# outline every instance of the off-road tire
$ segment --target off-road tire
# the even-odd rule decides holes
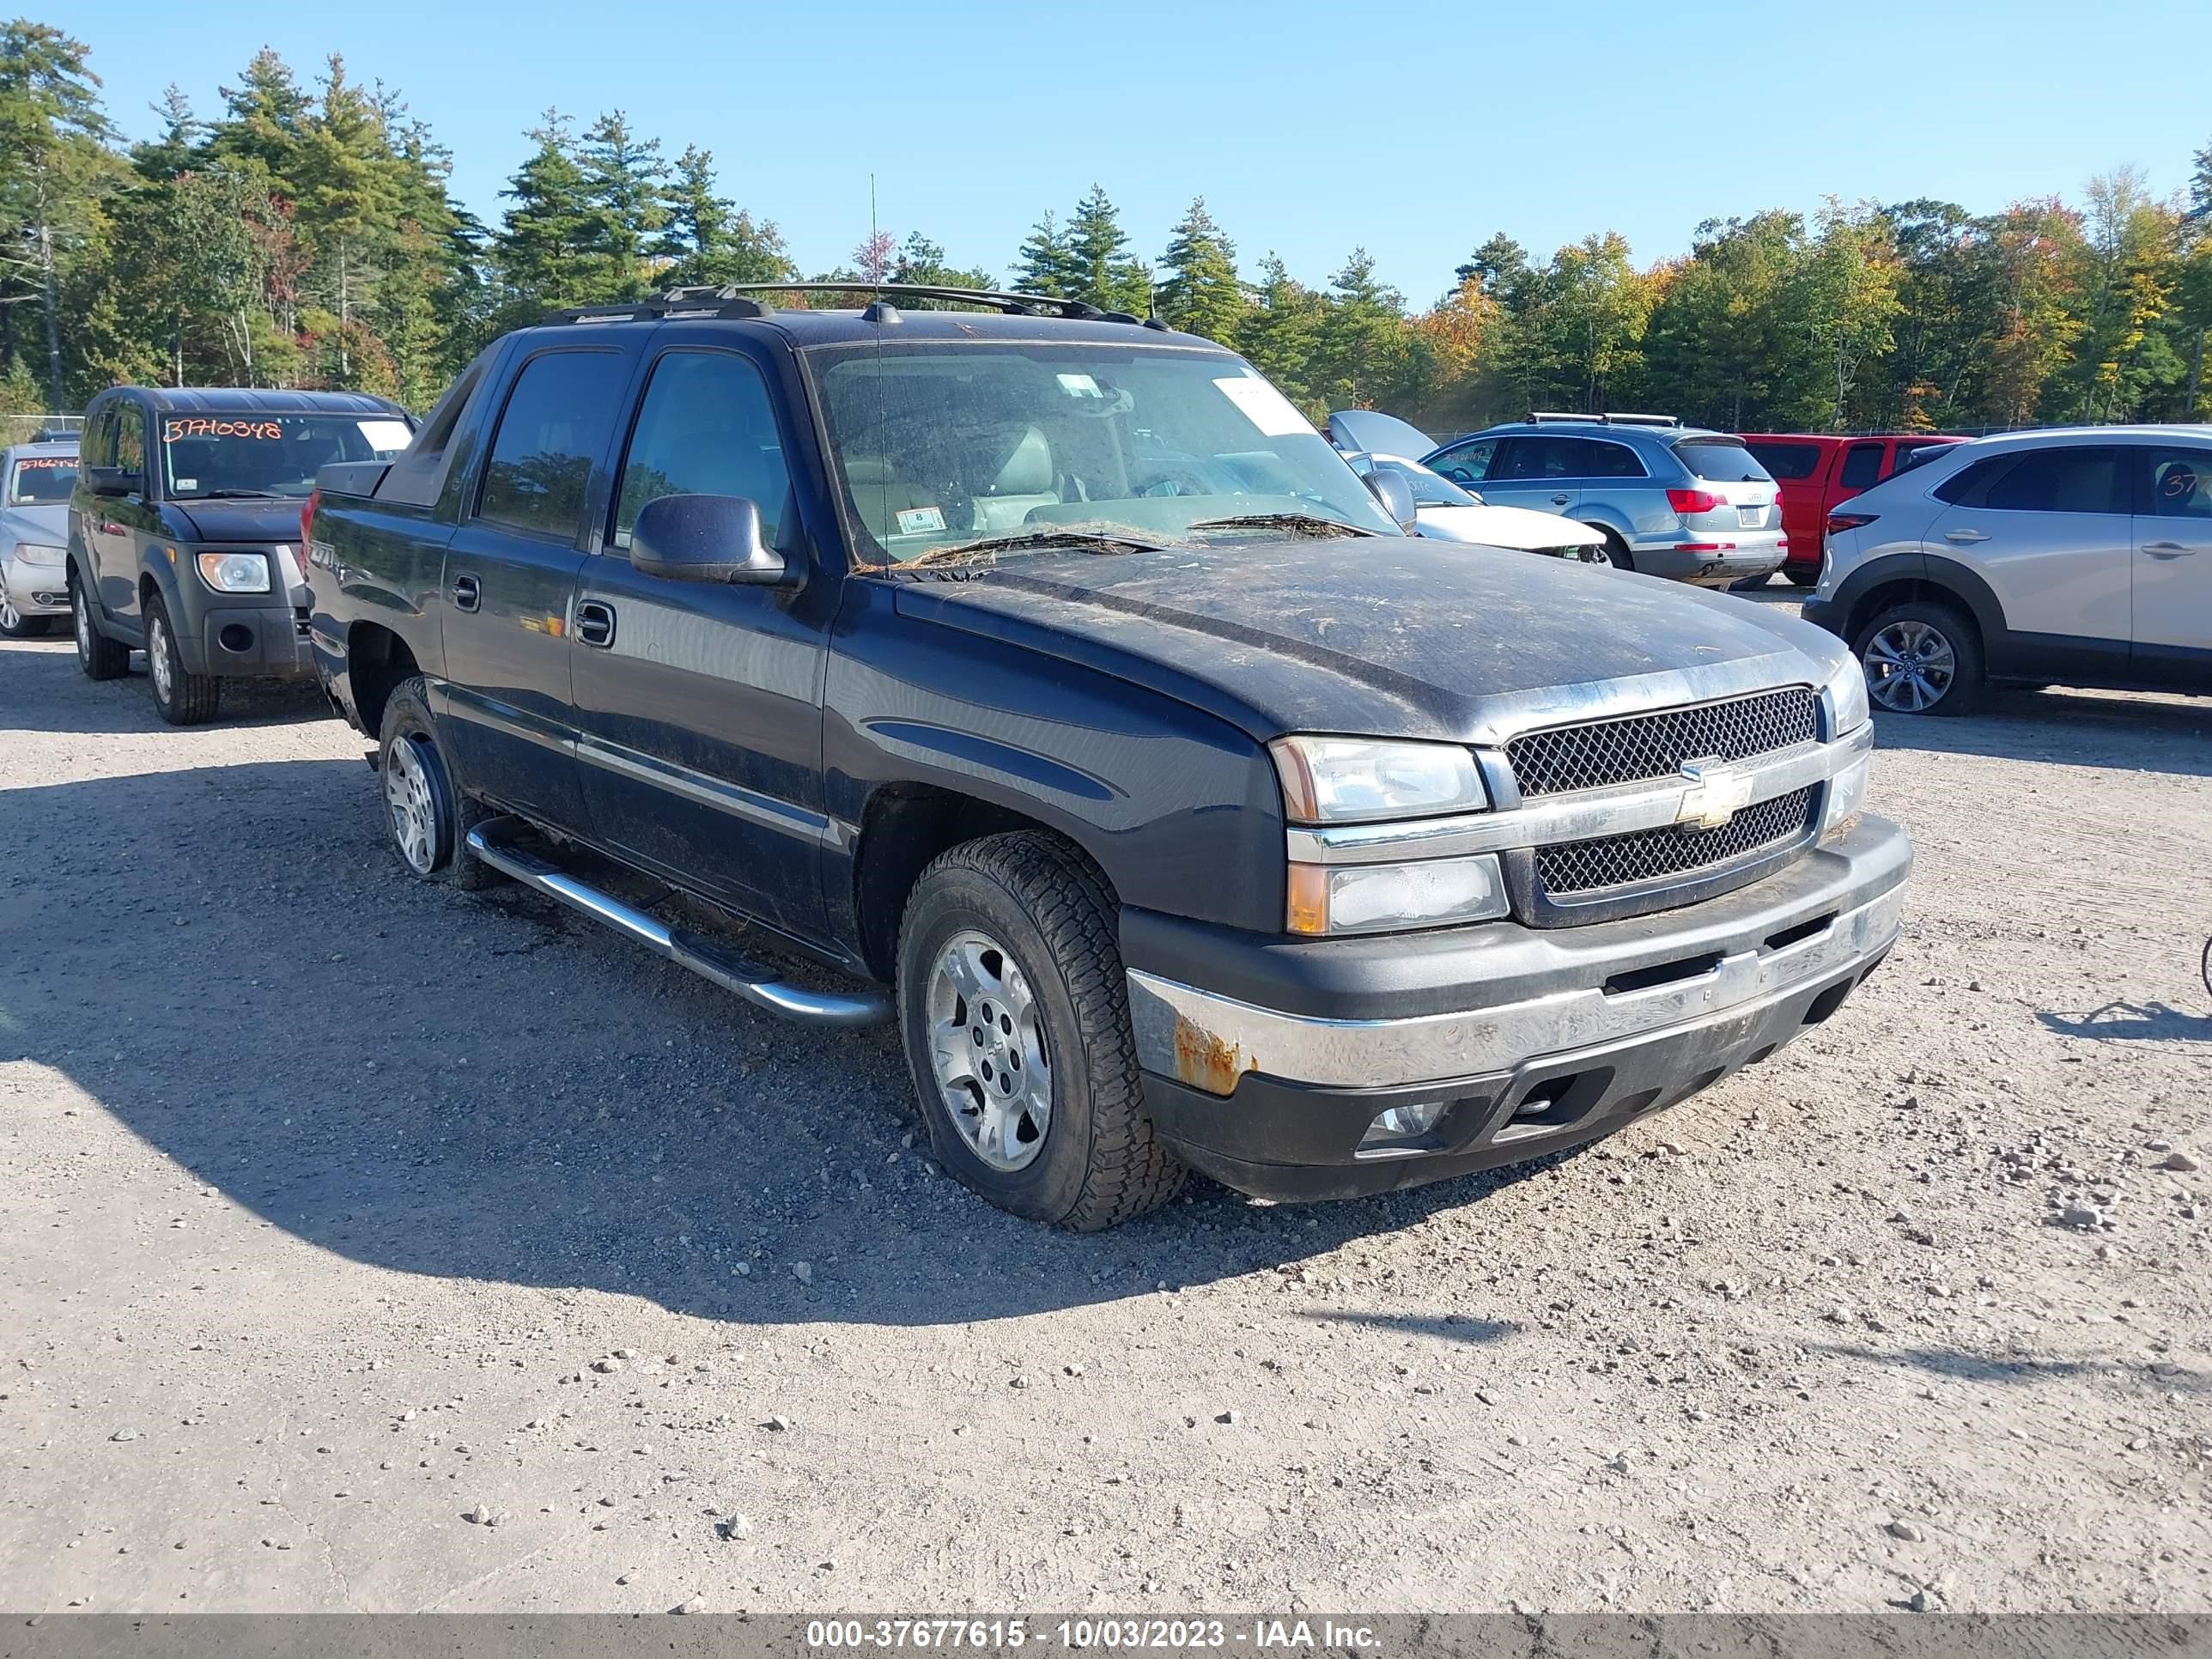
[[[459,891],[478,891],[500,884],[502,874],[467,852],[465,842],[469,830],[495,813],[463,793],[437,736],[428,700],[425,678],[418,674],[394,688],[386,702],[380,735],[378,806],[388,841],[404,868],[425,879],[441,881]],[[436,847],[430,870],[416,871],[399,848],[385,790],[396,744],[413,744],[416,760],[424,769],[436,808]]]
[[[79,663],[84,676],[95,682],[123,678],[129,671],[130,648],[126,646],[100,635],[90,598],[84,594],[79,583],[73,578],[69,584],[72,611],[72,623]]]
[[[1083,1232],[1103,1230],[1158,1208],[1180,1191],[1186,1171],[1157,1135],[1146,1109],[1110,896],[1103,877],[1073,847],[1042,832],[1000,834],[957,846],[934,860],[915,883],[904,911],[898,946],[897,1002],[909,1068],[935,1155],[942,1167],[988,1200],[1013,1213]],[[1009,1172],[995,1170],[978,1157],[953,1121],[934,1073],[926,996],[939,954],[958,933],[978,930],[1000,941],[1032,987],[1052,1056],[1052,1110],[1042,1147],[1024,1167]]]
[[[1869,675],[1869,698],[1875,712],[1954,716],[1971,713],[1986,691],[1984,654],[1979,633],[1972,619],[1960,609],[1938,600],[1913,600],[1887,608],[1865,623],[1853,637],[1853,653],[1863,669],[1873,641],[1886,630],[1899,623],[1914,623],[1937,631],[1952,650],[1954,665],[1949,686],[1936,700],[1919,709],[1899,708],[1881,701],[1875,692],[1874,676]]]
[[[220,705],[223,682],[215,676],[192,673],[185,669],[177,644],[174,627],[158,593],[149,597],[146,607],[149,684],[157,713],[167,725],[183,726],[205,724],[215,718]],[[154,659],[159,651],[166,659],[166,677]]]

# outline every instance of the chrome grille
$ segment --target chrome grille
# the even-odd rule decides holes
[[[1746,696],[1524,734],[1508,744],[1507,754],[1524,799],[1676,775],[1685,762],[1710,758],[1733,762],[1814,739],[1818,736],[1818,700],[1812,688],[1795,686]]]
[[[1724,825],[1711,831],[1678,826],[1553,845],[1536,849],[1537,884],[1545,898],[1554,899],[1621,888],[1723,865],[1760,851],[1776,849],[1805,836],[1810,828],[1818,788],[1812,786],[1747,807]]]

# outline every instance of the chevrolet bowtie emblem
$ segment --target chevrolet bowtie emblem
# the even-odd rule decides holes
[[[1676,823],[1709,830],[1725,826],[1750,800],[1753,779],[1749,773],[1727,771],[1717,757],[1682,763],[1679,771],[1691,786],[1683,793],[1676,815]]]

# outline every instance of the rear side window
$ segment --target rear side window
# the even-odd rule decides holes
[[[623,388],[625,360],[616,352],[577,350],[546,352],[526,363],[507,399],[488,460],[476,515],[480,520],[549,539],[573,541],[582,520],[592,470],[604,454]]]
[[[1992,511],[2105,513],[2127,510],[2118,499],[2119,453],[2112,447],[2054,447],[2032,451],[2016,459],[2013,465],[1991,481],[1981,504]]]
[[[1747,442],[1745,447],[1772,477],[1779,481],[1792,481],[1810,478],[1818,468],[1821,450],[1815,445],[1801,443]]]
[[[1880,477],[1883,447],[1878,443],[1854,444],[1847,452],[1838,481],[1843,487],[1863,490],[1877,481]]]
[[[1715,435],[1684,439],[1673,445],[1673,453],[1701,481],[1719,483],[1773,482],[1770,474],[1740,438]]]
[[[1604,478],[1646,477],[1646,470],[1633,451],[1625,445],[1592,441],[1583,445],[1588,452],[1584,465],[1587,470],[1581,476]]]

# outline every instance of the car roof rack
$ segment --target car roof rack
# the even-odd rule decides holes
[[[1532,410],[1527,417],[1527,423],[1571,422],[1680,428],[1683,423],[1679,416],[1652,414],[1627,412],[1593,413]]]
[[[1163,330],[1168,325],[1156,319],[1141,319],[1129,313],[1106,310],[1083,301],[1055,296],[924,284],[907,284],[830,278],[672,288],[649,300],[564,308],[548,314],[546,324],[592,324],[692,318],[764,318],[775,315],[774,307],[763,295],[828,293],[871,296],[880,320],[896,320],[896,310],[883,301],[896,299],[962,302],[1012,315],[1056,316],[1071,320],[1119,322]]]

